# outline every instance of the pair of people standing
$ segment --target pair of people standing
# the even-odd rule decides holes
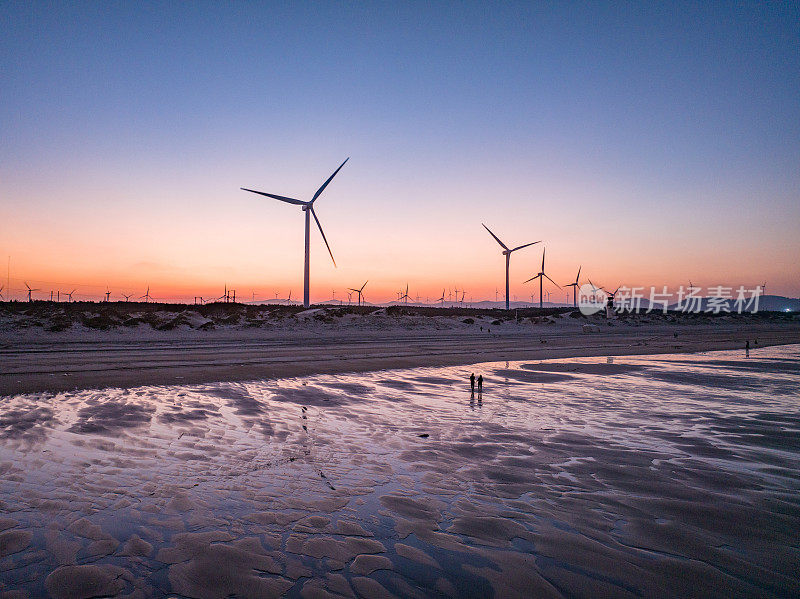
[[[479,393],[481,393],[483,384],[483,378],[480,374],[477,379],[477,389]],[[474,392],[476,385],[476,378],[473,372],[470,377],[471,391]]]

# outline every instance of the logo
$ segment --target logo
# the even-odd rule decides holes
[[[587,283],[580,286],[577,299],[579,309],[581,313],[587,316],[603,311],[606,305],[607,299],[606,295],[603,290]]]

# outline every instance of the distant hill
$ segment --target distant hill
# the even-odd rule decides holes
[[[800,311],[800,299],[771,295],[765,295],[758,298],[758,303],[757,310],[760,312],[771,312]],[[707,311],[710,305],[712,306],[717,303],[716,298],[703,297],[698,299],[699,311]],[[719,299],[719,305],[727,306],[729,311],[736,311],[737,307],[734,299]],[[669,305],[669,310],[682,311],[682,306],[677,303]],[[747,311],[752,311],[752,308],[748,308]],[[743,308],[747,306],[746,301]]]

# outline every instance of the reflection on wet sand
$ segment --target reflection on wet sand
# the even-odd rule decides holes
[[[643,358],[575,359],[535,363],[502,363],[252,382],[28,395],[0,399],[0,593],[22,590],[21,596],[88,597],[104,596],[267,597],[271,596],[330,597],[791,596],[800,594],[798,544],[800,525],[800,362],[797,345],[753,351],[747,361],[737,352]],[[470,393],[470,372],[483,373],[484,393]]]

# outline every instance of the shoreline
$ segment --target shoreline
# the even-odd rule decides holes
[[[220,339],[165,339],[161,341],[57,341],[7,344],[0,351],[0,397],[39,392],[58,392],[81,389],[126,388],[155,385],[186,385],[226,381],[242,381],[434,366],[454,366],[489,362],[631,355],[692,353],[717,350],[744,349],[745,339],[758,339],[758,345],[751,343],[752,351],[762,347],[800,343],[800,326],[793,324],[776,325],[741,323],[733,326],[678,326],[619,327],[599,333],[584,333],[577,330],[527,330],[486,336],[450,331],[373,331],[355,338],[349,334],[321,334],[300,337],[272,336]]]

